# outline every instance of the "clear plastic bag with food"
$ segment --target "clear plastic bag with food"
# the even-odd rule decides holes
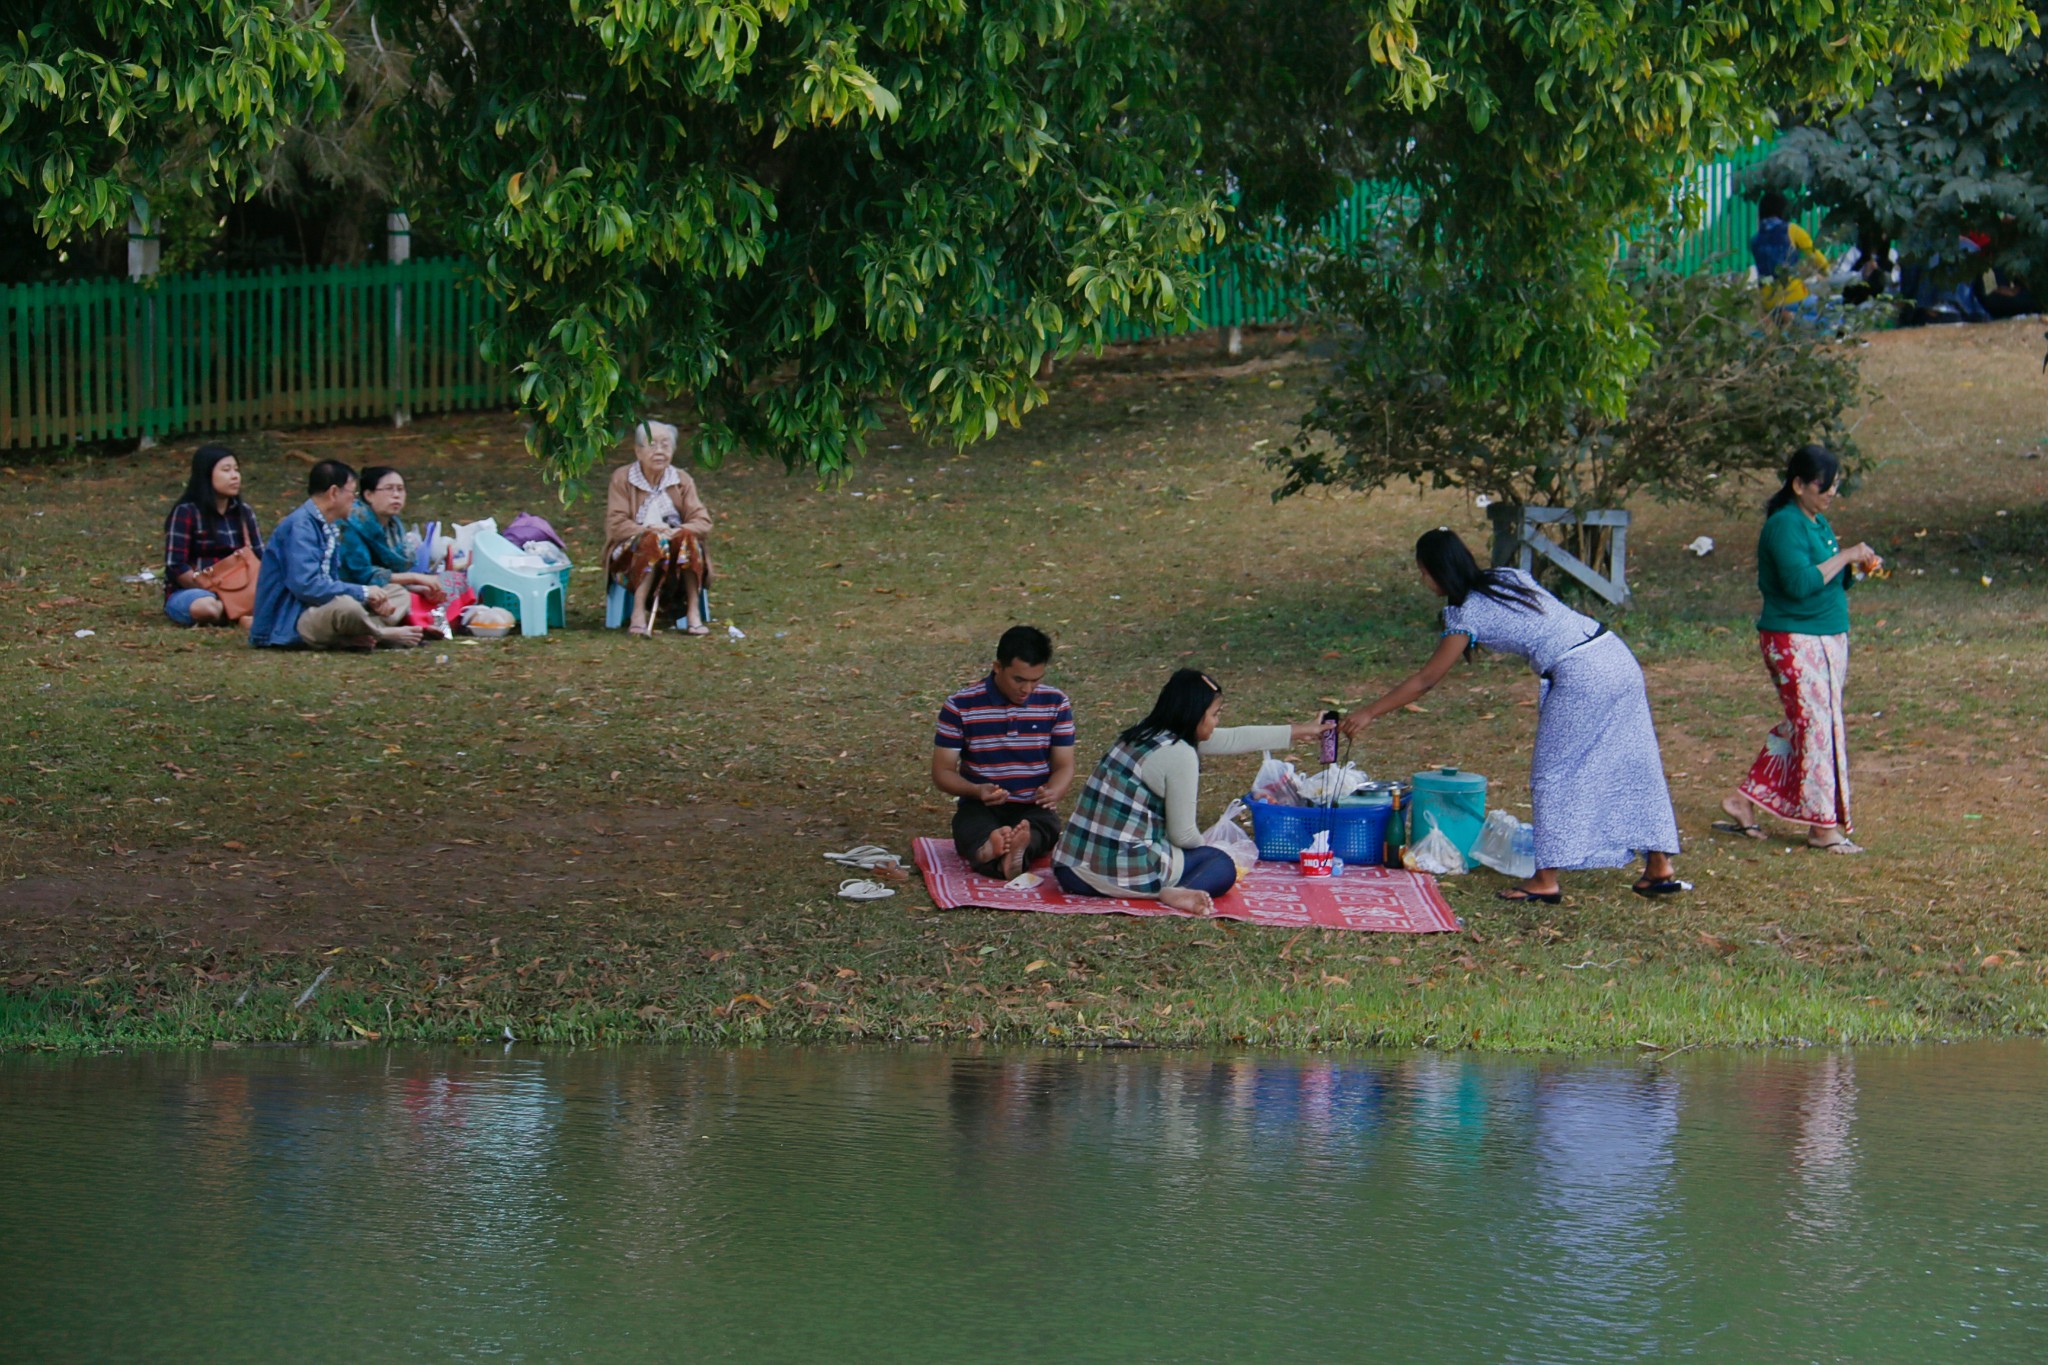
[[[1230,856],[1241,872],[1249,870],[1259,859],[1259,851],[1255,841],[1238,822],[1247,809],[1241,800],[1232,800],[1216,823],[1203,834],[1205,845],[1223,850]]]
[[[1268,751],[1253,782],[1250,794],[1256,800],[1279,805],[1303,805],[1308,804],[1301,796],[1299,788],[1299,776],[1294,765],[1287,760],[1274,758]]]
[[[1442,876],[1461,875],[1467,872],[1468,868],[1464,858],[1456,846],[1436,822],[1434,816],[1424,812],[1423,817],[1430,826],[1428,833],[1417,840],[1404,851],[1402,861],[1408,870]]]

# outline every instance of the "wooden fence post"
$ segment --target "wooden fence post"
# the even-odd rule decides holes
[[[146,450],[158,444],[150,419],[158,403],[157,301],[154,290],[144,289],[141,307],[142,337],[131,339],[133,359],[131,371],[135,385],[131,398],[140,430],[139,447]],[[159,274],[161,245],[147,201],[138,194],[133,200],[128,225],[128,279],[137,285]]]
[[[409,424],[412,416],[405,392],[405,379],[408,369],[404,343],[404,282],[398,278],[392,284],[390,319],[390,382],[392,401],[392,421],[394,428],[402,428]],[[387,255],[390,264],[399,265],[408,260],[411,252],[409,217],[404,212],[387,213]]]

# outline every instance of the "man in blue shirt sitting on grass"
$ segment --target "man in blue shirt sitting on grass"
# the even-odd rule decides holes
[[[308,500],[281,521],[266,546],[258,575],[249,642],[257,647],[289,647],[373,649],[379,645],[410,647],[422,642],[419,627],[388,625],[374,613],[386,603],[386,589],[341,582],[334,574],[339,522],[348,516],[355,502],[357,479],[354,470],[341,461],[323,460],[309,474]]]

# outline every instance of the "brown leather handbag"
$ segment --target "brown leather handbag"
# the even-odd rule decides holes
[[[220,599],[231,622],[242,622],[253,615],[256,588],[261,562],[250,547],[244,546],[206,569],[194,572],[195,585],[212,592]]]

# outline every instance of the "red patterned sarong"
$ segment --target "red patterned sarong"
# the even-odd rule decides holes
[[[697,587],[708,584],[711,566],[701,537],[690,531],[678,529],[660,533],[650,529],[614,547],[607,565],[609,576],[637,594],[640,584],[651,577],[654,585],[649,598],[655,617],[683,616]]]
[[[1825,828],[1852,829],[1843,694],[1848,656],[1847,634],[1822,636],[1765,631],[1759,633],[1763,655],[1787,717],[1768,733],[1763,748],[1738,790],[1761,808],[1785,820]]]

